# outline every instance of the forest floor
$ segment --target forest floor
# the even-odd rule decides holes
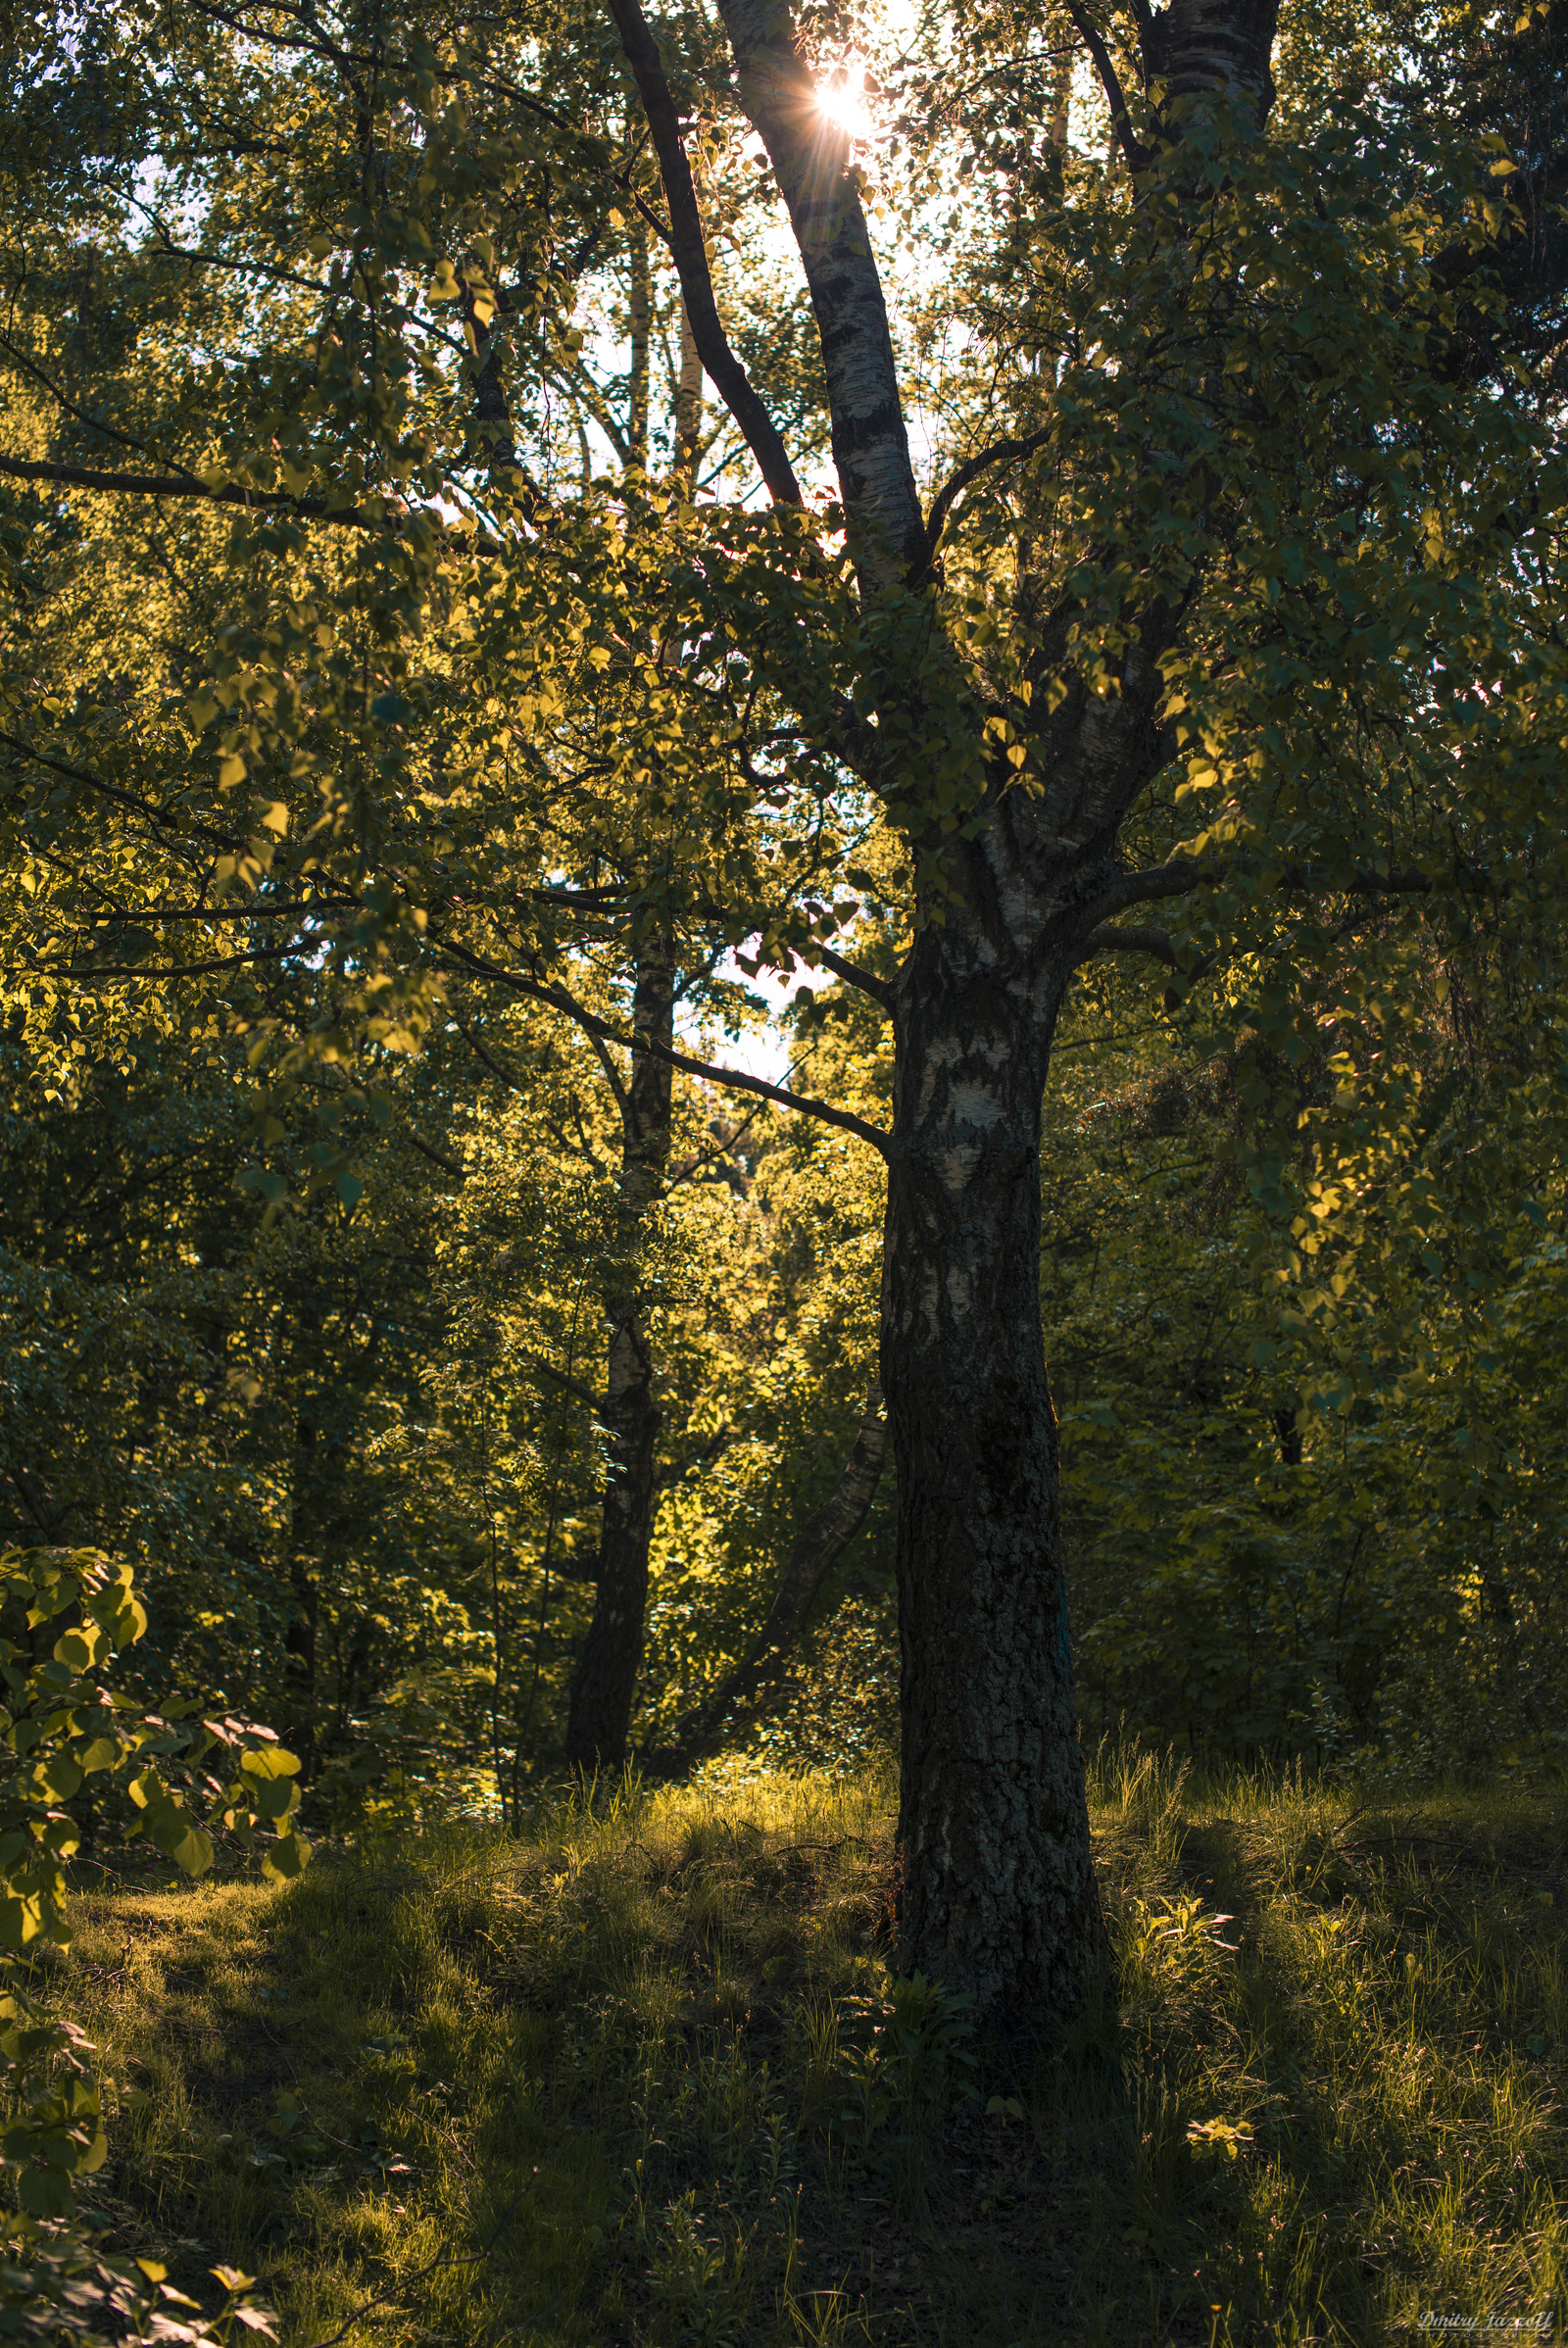
[[[86,1894],[51,1990],[98,2043],[112,2157],[88,2190],[118,2248],[164,2259],[177,2284],[211,2302],[220,2260],[257,2274],[287,2346],[741,2348],[746,2344],[1348,2343],[1449,2334],[1560,2340],[1567,2314],[1568,1795],[1438,1790],[1417,1798],[1255,1777],[1186,1783],[1170,1764],[1108,1756],[1094,1771],[1092,1810],[1116,1964],[1102,2006],[1031,2056],[975,2039],[953,2002],[886,1977],[891,1785],[773,1777],[545,1809],[524,1844],[444,1831],[318,1863],[286,1889],[246,1883]]]

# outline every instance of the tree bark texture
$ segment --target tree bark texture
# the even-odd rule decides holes
[[[1162,82],[1172,98],[1193,100],[1223,91],[1237,107],[1249,110],[1259,127],[1272,106],[1275,92],[1270,68],[1278,15],[1278,0],[1172,0],[1172,5],[1145,20],[1142,42],[1146,82]]]
[[[872,1382],[855,1442],[831,1495],[807,1520],[795,1541],[758,1640],[749,1658],[678,1721],[666,1745],[651,1756],[652,1764],[665,1774],[677,1774],[712,1749],[747,1717],[777,1683],[827,1574],[863,1522],[880,1480],[889,1438],[879,1383]]]
[[[702,439],[704,368],[688,311],[683,300],[680,315],[680,366],[675,397],[674,471],[682,493],[689,501],[695,499]]]
[[[611,1331],[603,1416],[611,1432],[610,1476],[605,1496],[596,1604],[570,1697],[566,1756],[575,1767],[591,1769],[623,1761],[637,1674],[641,1666],[649,1576],[649,1553],[657,1503],[657,1447],[662,1419],[639,1273],[637,1238],[644,1217],[662,1193],[671,1144],[672,1066],[647,1049],[649,1043],[669,1049],[673,1028],[673,952],[667,937],[648,939],[639,952],[634,988],[632,1069],[622,1100],[623,1152],[620,1180],[620,1270],[605,1304]]]
[[[1041,1109],[1057,1013],[1100,899],[1115,875],[1118,824],[1160,761],[1158,655],[1175,624],[1167,611],[1123,656],[1118,691],[1101,698],[1077,682],[1048,723],[1038,795],[1025,796],[995,775],[980,835],[950,850],[949,874],[960,901],[919,931],[894,986],[895,1089],[882,1291],[882,1369],[899,1478],[898,1574],[901,1634],[901,1964],[974,1992],[982,2010],[1043,2024],[1071,2008],[1102,1942],[1075,1709],[1057,1499],[1057,1451],[1039,1303]]]

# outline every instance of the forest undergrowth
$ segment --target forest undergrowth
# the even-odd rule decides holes
[[[50,1991],[98,2043],[112,2156],[87,2192],[115,2246],[163,2260],[175,2285],[211,2301],[216,2262],[254,2272],[290,2347],[524,2342],[531,2348],[702,2348],[838,2343],[1354,2343],[1357,2348],[1437,2328],[1561,2338],[1568,2244],[1562,2205],[1568,1802],[1555,1790],[1392,1792],[1253,1773],[1198,1781],[1169,1759],[1102,1749],[1090,1795],[1113,1957],[1100,2003],[1053,2044],[980,2038],[959,2000],[887,1972],[894,1868],[890,1777],[743,1777],[653,1792],[630,1782],[539,1807],[521,1843],[447,1828],[319,1859],[299,1883],[83,1892],[71,1956],[50,1962]]]

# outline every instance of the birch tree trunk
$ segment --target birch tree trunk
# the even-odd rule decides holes
[[[1102,697],[1076,683],[1047,725],[1026,794],[1000,758],[991,766],[977,837],[923,842],[945,865],[942,919],[922,927],[890,995],[897,1057],[882,1296],[882,1371],[899,1483],[898,1575],[902,1646],[901,1963],[975,1992],[981,2012],[1032,2025],[1059,2015],[1077,1999],[1102,1940],[1077,1727],[1058,1514],[1058,1458],[1039,1308],[1041,1110],[1058,1006],[1118,871],[1117,831],[1162,758],[1154,725],[1160,655],[1176,636],[1177,614],[1151,601]],[[789,212],[819,332],[839,483],[862,602],[928,594],[932,544],[914,482],[885,300],[847,138],[821,112],[810,60],[786,0],[719,0],[745,109],[762,139]],[[1235,123],[1266,119],[1277,0],[1178,0],[1143,23],[1145,86],[1187,102],[1160,129],[1167,141],[1221,95]],[[640,17],[630,41],[657,138],[673,209],[685,179]],[[1149,163],[1098,31],[1073,5],[1066,10],[1104,82],[1118,145],[1135,173]],[[878,707],[919,709],[925,673],[876,679]],[[1041,655],[1041,674],[1062,673],[1071,611],[1061,609]],[[1054,134],[1065,136],[1065,75],[1053,91]],[[632,0],[609,0],[620,23]]]

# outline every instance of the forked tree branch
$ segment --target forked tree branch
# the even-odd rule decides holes
[[[637,0],[606,0],[639,89],[659,162],[670,217],[669,241],[697,352],[704,367],[741,430],[775,503],[801,508],[805,503],[782,438],[730,345],[718,316],[707,256],[699,203],[675,106],[657,46]]]

